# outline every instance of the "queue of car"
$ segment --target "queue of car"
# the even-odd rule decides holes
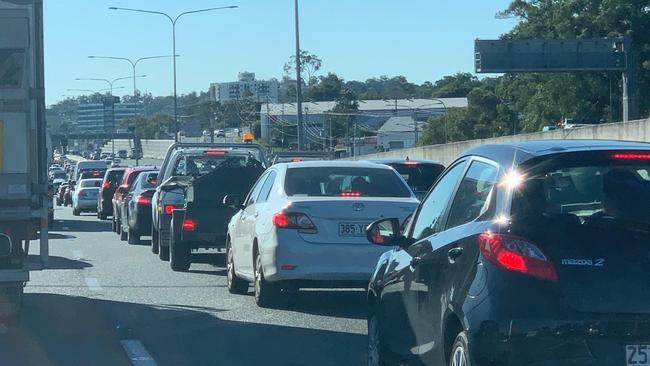
[[[650,144],[615,141],[567,140],[526,142],[476,147],[465,152],[446,168],[426,160],[294,161],[272,164],[262,149],[250,144],[174,144],[159,169],[149,166],[107,171],[101,189],[114,187],[115,197],[101,194],[98,203],[111,199],[114,226],[124,240],[137,245],[141,236],[152,235],[151,249],[176,272],[190,269],[194,249],[225,249],[228,291],[243,295],[252,287],[258,307],[284,307],[303,288],[365,288],[368,295],[368,365],[588,365],[641,364],[650,338],[649,288],[646,279],[650,273]]]

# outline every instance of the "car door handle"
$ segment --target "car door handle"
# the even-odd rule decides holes
[[[461,256],[463,252],[463,248],[459,247],[455,247],[457,248],[453,248],[448,251],[448,257],[450,262],[453,263]]]

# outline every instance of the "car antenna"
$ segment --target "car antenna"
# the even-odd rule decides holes
[[[409,161],[410,160],[409,156],[406,156],[406,161]]]

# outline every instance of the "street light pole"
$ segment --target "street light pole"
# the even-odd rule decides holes
[[[299,28],[299,13],[298,0],[294,0],[295,26],[296,54],[296,76],[297,110],[297,129],[298,151],[302,151],[303,139],[303,129],[302,106],[302,96],[301,73],[300,47]]]
[[[158,11],[154,11],[139,9],[116,7],[109,7],[110,10],[119,10],[137,12],[162,15],[167,18],[171,23],[172,27],[172,45],[173,53],[172,51],[173,65],[173,85],[174,107],[174,116],[175,134],[174,139],[176,143],[178,140],[179,127],[178,120],[177,87],[176,64],[176,24],[179,18],[180,18],[184,15],[217,10],[238,8],[238,6],[225,6],[221,7],[209,8],[183,12],[179,14],[174,18],[166,13]]]

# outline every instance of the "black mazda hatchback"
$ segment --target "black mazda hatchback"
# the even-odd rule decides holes
[[[424,199],[405,229],[396,219],[383,219],[368,226],[367,236],[374,244],[392,247],[379,260],[368,289],[369,312],[368,323],[369,365],[410,364],[468,366],[614,365],[631,366],[650,365],[650,144],[616,141],[588,140],[547,140],[475,147],[466,152],[447,168]]]

